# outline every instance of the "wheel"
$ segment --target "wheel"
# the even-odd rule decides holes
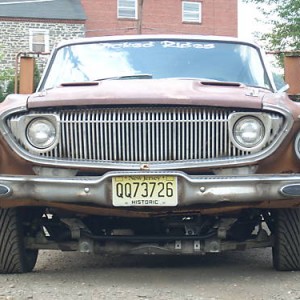
[[[16,208],[10,208],[8,209],[0,209],[0,273],[23,273],[32,271],[36,263],[37,258],[38,254],[38,250],[33,250],[25,249],[24,240],[24,227],[22,223],[22,214],[20,209]]]
[[[300,270],[300,209],[280,209],[275,212],[274,220],[275,222],[274,235],[273,256],[273,265],[276,270],[285,271],[293,271]]]

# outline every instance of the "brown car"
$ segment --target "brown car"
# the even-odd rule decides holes
[[[229,250],[268,247],[273,247],[273,265],[278,270],[300,270],[300,178],[300,106],[284,93],[277,91],[271,73],[265,64],[263,52],[254,44],[231,38],[162,35],[156,36],[141,35],[83,39],[60,44],[53,52],[36,93],[29,95],[10,95],[0,106],[0,232],[0,273],[28,272],[34,268],[39,249],[55,249],[105,254],[198,255]]]

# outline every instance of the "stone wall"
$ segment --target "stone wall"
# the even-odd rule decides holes
[[[30,29],[36,29],[49,30],[49,50],[51,51],[54,45],[63,40],[85,36],[85,28],[83,22],[56,22],[48,20],[42,22],[38,21],[10,20],[4,20],[0,18],[0,71],[15,69],[15,62],[17,53],[21,52],[28,52],[30,49],[30,37],[29,35]],[[43,56],[36,59],[41,72],[47,60],[47,57]]]

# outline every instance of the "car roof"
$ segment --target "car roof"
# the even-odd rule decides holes
[[[191,40],[216,41],[214,42],[223,41],[228,42],[248,44],[258,48],[260,47],[257,44],[251,41],[247,40],[243,40],[236,37],[221,36],[201,35],[185,35],[179,34],[181,35],[171,34],[161,34],[149,35],[146,34],[142,35],[120,35],[110,36],[92,37],[88,37],[69,40],[64,41],[58,44],[57,47],[58,48],[68,45],[90,43],[105,42],[122,41],[126,40],[127,41],[151,40],[155,39],[156,40],[174,39],[183,40]]]

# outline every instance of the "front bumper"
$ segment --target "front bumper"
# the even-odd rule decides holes
[[[61,178],[61,177],[16,176],[4,176],[0,177],[0,199],[4,199],[13,201],[27,199],[48,202],[91,204],[103,207],[112,207],[112,178],[116,176],[134,176],[138,175],[171,176],[176,176],[178,181],[178,203],[177,207],[185,207],[193,205],[231,203],[253,203],[263,201],[271,201],[298,198],[300,203],[300,174],[229,176],[210,176],[188,175],[182,172],[109,172],[104,175],[99,177],[82,177],[78,176]]]

